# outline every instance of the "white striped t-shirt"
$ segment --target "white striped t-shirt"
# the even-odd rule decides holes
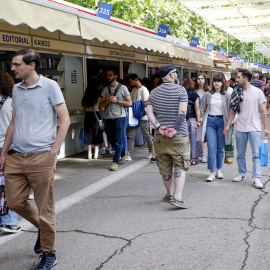
[[[157,119],[161,126],[165,126],[169,128],[175,128],[177,118],[179,109],[179,102],[188,102],[188,96],[185,88],[172,82],[165,82],[150,92],[150,96],[148,100],[148,105],[153,105],[154,113]],[[189,135],[186,120],[185,120],[179,131],[175,136],[185,136]]]

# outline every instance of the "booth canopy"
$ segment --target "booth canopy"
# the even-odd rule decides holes
[[[169,54],[170,57],[175,57],[188,60],[194,63],[207,65],[211,65],[211,62],[208,58],[208,54],[182,48],[177,47],[172,43],[165,41],[165,40],[154,35],[151,37],[149,34],[139,33],[129,27],[124,27],[118,28],[117,25],[107,25],[100,22],[83,18],[80,18],[81,32],[82,37],[88,40],[97,39],[102,42],[107,41],[111,43],[111,44],[116,43],[120,45],[132,46],[136,48],[146,49],[151,51],[152,50],[157,52]]]
[[[15,26],[21,24],[25,24],[34,29],[42,27],[46,28],[48,31],[53,32],[59,30],[68,35],[80,36],[80,32],[78,26],[77,17],[76,15],[54,9],[39,5],[31,2],[18,0],[0,0],[0,18],[4,20],[10,24]]]
[[[91,11],[82,7],[60,0],[0,0],[0,18],[13,26],[24,24],[28,25],[30,28],[35,29],[42,27],[46,29],[51,33],[58,30],[68,35],[75,36],[80,36],[84,39],[89,40],[97,39],[102,42],[107,41],[112,44],[115,43],[121,46],[125,44],[128,47],[132,46],[136,48],[146,49],[150,51],[158,52],[167,54],[171,57],[186,59],[190,62],[206,65],[213,65],[212,61],[208,59],[208,54],[192,48],[187,48],[175,45],[175,39],[172,40],[160,37],[154,34],[150,34],[145,31],[136,30],[134,27],[125,23],[121,24],[96,17]]]

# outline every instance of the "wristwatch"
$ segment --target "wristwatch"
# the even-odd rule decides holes
[[[117,97],[117,104],[119,104],[119,97]]]

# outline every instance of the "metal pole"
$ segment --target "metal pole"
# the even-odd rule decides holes
[[[253,45],[253,64],[255,62],[254,53],[254,42]]]
[[[99,0],[95,0],[95,6],[97,9],[98,5]]]
[[[206,30],[207,22],[205,19],[205,48],[207,48],[207,37]]]
[[[227,57],[229,53],[228,44],[228,32],[227,34]]]
[[[158,30],[157,22],[158,24],[157,17],[157,0],[155,0],[155,4],[156,14],[155,13],[156,19],[156,34]]]

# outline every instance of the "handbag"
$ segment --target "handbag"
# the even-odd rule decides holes
[[[4,173],[0,173],[0,216],[3,216],[8,214],[9,209],[7,205],[6,195],[5,190],[5,180]]]
[[[261,166],[264,167],[268,166],[268,141],[266,140],[262,140],[260,146],[260,152]]]
[[[95,111],[94,112],[94,113],[99,124],[99,127],[100,131],[104,131],[105,129],[105,125],[103,119],[99,119]]]

